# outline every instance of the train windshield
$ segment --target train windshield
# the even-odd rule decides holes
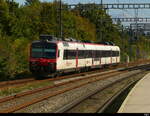
[[[44,58],[55,59],[56,57],[56,44],[52,43],[33,43],[32,46],[31,56],[34,58]]]

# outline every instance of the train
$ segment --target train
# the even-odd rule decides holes
[[[33,41],[31,44],[30,51],[29,66],[30,70],[34,75],[38,76],[42,76],[55,75],[69,72],[73,72],[88,71],[94,68],[101,68],[105,66],[116,65],[120,63],[120,48],[117,46],[113,44],[103,44],[84,42],[78,41],[74,39],[70,38],[63,40],[60,39],[50,35],[41,35],[39,40]]]

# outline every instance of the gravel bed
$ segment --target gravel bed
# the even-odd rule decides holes
[[[48,82],[50,87],[50,85],[52,85],[60,83],[71,80],[74,80],[80,78],[85,78],[90,75],[91,76],[93,76],[97,74],[102,74],[111,72],[119,70],[120,69],[113,69],[115,70],[110,70],[102,72],[98,72],[93,74],[86,74],[82,76],[74,77],[72,77],[67,79],[55,80],[57,81],[53,80],[55,81],[50,81]],[[7,92],[12,91],[9,95],[4,95],[0,96],[0,99],[5,97],[8,96],[12,96],[17,94],[17,93],[29,91],[34,89],[44,87],[44,86],[39,85],[39,87],[32,87],[32,85],[29,87],[24,88],[26,89],[22,89],[22,91],[18,92],[15,91],[15,87],[14,90],[9,89],[5,91],[5,92],[9,93]],[[26,84],[25,86],[27,86],[32,83],[28,83],[30,84]],[[46,86],[48,86],[47,83]],[[0,91],[1,93],[1,89]]]
[[[89,79],[85,81],[86,80],[82,80],[78,82],[65,85],[55,88],[46,90],[44,90],[40,92],[30,95],[29,95],[19,98],[3,103],[0,103],[0,108],[1,110],[11,107],[21,104],[25,102],[34,99],[32,98],[36,98],[44,95],[45,94],[52,92],[54,92],[61,89],[65,88],[69,86],[70,87],[77,85],[75,84],[80,84],[82,82],[86,82],[86,81],[91,80],[93,80],[98,77],[93,77],[95,78]],[[59,83],[57,82],[59,81],[54,81],[50,83],[50,85],[54,85],[55,82]],[[92,75],[96,75],[97,73],[96,74],[92,74]],[[88,77],[90,76],[85,76]]]
[[[133,74],[137,74],[135,73],[140,72],[140,70],[138,70],[134,71],[128,72],[124,74],[120,74],[116,76],[115,76],[112,78],[108,78],[107,80],[103,80],[89,84],[80,88],[74,89],[74,90],[63,93],[63,94],[52,97],[45,100],[32,105],[26,108],[22,109],[18,111],[15,112],[28,113],[47,113],[54,112],[59,108],[67,104],[73,100],[81,96],[85,96],[86,95],[90,92],[97,89],[97,88],[102,87],[118,79],[123,78],[127,76],[129,76]],[[74,84],[70,85],[71,86]]]
[[[104,90],[103,91],[96,94],[83,102],[67,112],[68,113],[96,113],[102,105],[114,95],[124,87],[128,85],[129,83],[137,80],[140,79],[146,75],[146,73],[142,74],[139,74],[130,78],[124,80]]]

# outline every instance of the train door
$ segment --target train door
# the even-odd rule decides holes
[[[57,58],[56,62],[57,60],[56,66],[57,64],[57,70],[62,70],[65,64],[64,63],[64,58],[63,60],[64,54],[63,56],[64,52],[64,48],[60,42],[59,44],[57,44],[58,49],[57,50]]]
[[[63,69],[67,69],[68,65],[67,67],[68,61],[68,50],[66,49],[64,49],[64,58],[62,59],[64,59],[63,63],[64,61],[64,65]]]

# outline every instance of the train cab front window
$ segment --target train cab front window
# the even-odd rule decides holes
[[[36,58],[42,58],[55,59],[56,57],[56,44],[52,43],[34,43],[32,44],[31,57]]]
[[[55,59],[56,57],[56,44],[47,44],[49,45],[45,45],[44,48],[43,57],[46,58]]]

